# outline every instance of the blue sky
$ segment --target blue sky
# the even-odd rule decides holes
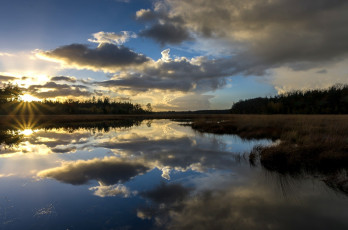
[[[348,19],[348,2],[339,0],[302,1],[278,0],[273,1],[259,0],[181,0],[93,0],[2,0],[0,11],[0,79],[2,83],[12,82],[21,86],[24,92],[38,98],[64,99],[69,98],[83,99],[95,96],[108,96],[118,100],[129,100],[144,105],[150,102],[156,110],[177,110],[222,109],[230,108],[233,103],[241,99],[274,95],[297,89],[325,88],[337,83],[348,83],[347,73],[348,34],[345,23]]]

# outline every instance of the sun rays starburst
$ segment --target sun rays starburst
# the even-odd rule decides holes
[[[20,95],[20,100],[24,102],[40,101],[42,100],[29,94],[25,94],[21,96]]]

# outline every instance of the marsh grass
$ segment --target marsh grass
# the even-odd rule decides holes
[[[254,149],[250,156],[252,160],[259,154],[262,163],[270,168],[295,168],[302,167],[322,169],[348,166],[348,116],[340,115],[231,115],[230,117],[226,117],[222,120],[217,117],[208,120],[198,119],[193,122],[192,127],[198,131],[225,134],[235,134],[247,139],[255,139],[266,138],[274,140],[280,140],[278,144],[267,146],[259,146]]]
[[[278,140],[277,144],[266,146],[256,146],[249,155],[249,159],[250,165],[254,166],[260,163],[265,169],[285,175],[290,175],[296,177],[310,174],[316,177],[320,177],[328,186],[336,190],[348,194],[348,178],[347,174],[348,166],[348,116],[342,115],[231,115],[229,118],[225,117],[224,120],[217,118],[207,120],[199,119],[193,122],[192,127],[201,132],[210,132],[220,134],[235,134],[247,139],[251,139],[268,138],[274,140]]]

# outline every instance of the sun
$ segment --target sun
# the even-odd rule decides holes
[[[38,98],[28,94],[23,94],[25,95],[20,96],[20,99],[25,102],[40,101],[42,101]]]

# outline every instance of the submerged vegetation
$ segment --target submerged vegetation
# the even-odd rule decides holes
[[[348,85],[336,85],[326,89],[320,89],[304,91],[295,91],[273,97],[265,98],[257,98],[239,101],[232,106],[231,113],[238,114],[348,114]]]

